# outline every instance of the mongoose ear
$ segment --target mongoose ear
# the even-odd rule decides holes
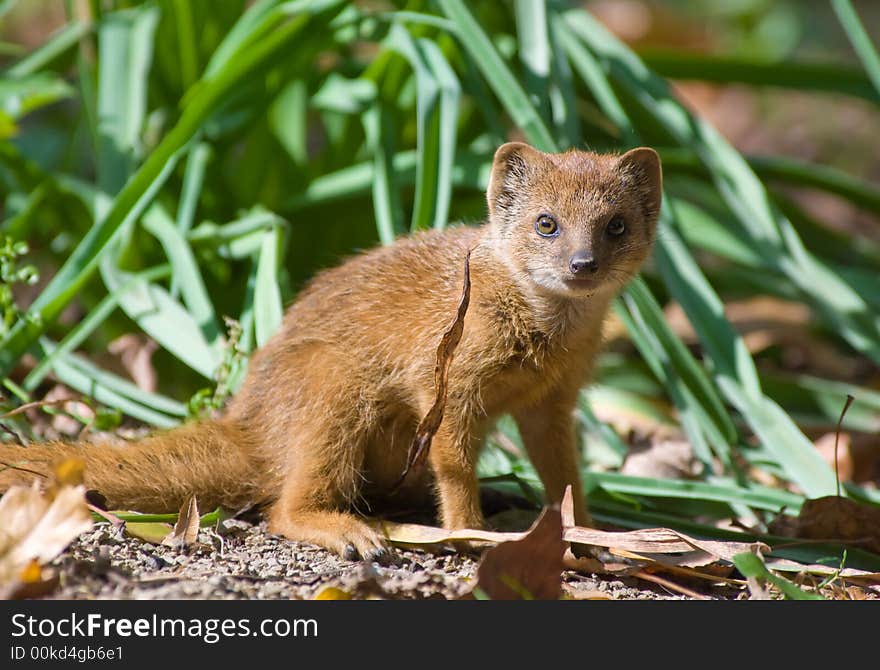
[[[487,191],[487,198],[490,215],[509,209],[517,197],[524,197],[522,190],[529,184],[536,167],[544,161],[542,153],[525,143],[517,142],[510,142],[500,146],[495,153]]]
[[[647,147],[640,147],[631,150],[622,155],[618,160],[618,169],[622,172],[625,183],[632,188],[637,189],[647,218],[655,218],[659,213],[662,197],[662,171],[660,158],[656,151]]]

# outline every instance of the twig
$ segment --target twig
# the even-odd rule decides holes
[[[836,488],[837,497],[840,497],[841,489],[839,470],[838,447],[839,439],[843,420],[846,413],[854,400],[853,396],[847,393],[847,398],[838,421],[835,434],[834,453],[835,466]]]

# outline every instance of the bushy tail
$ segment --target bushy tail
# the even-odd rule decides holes
[[[0,493],[15,483],[28,483],[35,478],[32,471],[48,475],[54,463],[73,456],[85,462],[85,483],[87,488],[97,490],[106,498],[109,509],[122,509],[153,513],[176,512],[190,495],[195,494],[201,510],[210,510],[220,505],[233,511],[261,499],[259,465],[255,460],[256,451],[249,442],[250,437],[231,422],[207,421],[188,424],[172,430],[156,434],[143,440],[118,446],[107,444],[94,445],[57,442],[37,443],[24,447],[0,443]]]

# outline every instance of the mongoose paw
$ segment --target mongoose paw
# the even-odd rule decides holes
[[[387,560],[390,556],[390,552],[386,545],[383,537],[377,532],[366,524],[358,520],[351,519],[340,531],[339,536],[333,547],[344,559],[352,561],[360,560],[381,562]]]

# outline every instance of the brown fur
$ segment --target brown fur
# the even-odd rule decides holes
[[[490,220],[486,225],[423,233],[361,255],[317,276],[289,309],[279,332],[251,358],[246,381],[221,421],[189,425],[122,449],[52,444],[22,449],[0,445],[0,460],[43,464],[62,453],[79,453],[86,457],[87,485],[103,492],[112,506],[151,511],[175,510],[192,491],[207,508],[220,503],[233,507],[249,500],[269,501],[269,528],[292,539],[314,542],[335,551],[374,557],[382,548],[382,538],[354,514],[362,497],[386,491],[400,477],[414,429],[433,401],[434,350],[455,313],[461,289],[465,254],[471,249],[471,300],[462,338],[449,372],[449,392],[444,419],[428,456],[443,524],[451,528],[483,526],[475,467],[479,447],[488,429],[502,413],[512,413],[550,501],[559,501],[567,484],[573,485],[579,522],[590,522],[579,483],[572,415],[579,390],[590,375],[610,301],[650,254],[662,192],[659,159],[651,149],[635,149],[621,157],[576,151],[546,155],[524,144],[510,143],[497,150],[488,192]],[[578,253],[593,256],[597,269],[583,278],[573,276],[569,260]],[[559,235],[550,239],[536,234],[535,220],[544,213],[558,221]],[[610,236],[605,227],[615,214],[624,217],[626,233]],[[0,489],[17,475],[0,471]]]

